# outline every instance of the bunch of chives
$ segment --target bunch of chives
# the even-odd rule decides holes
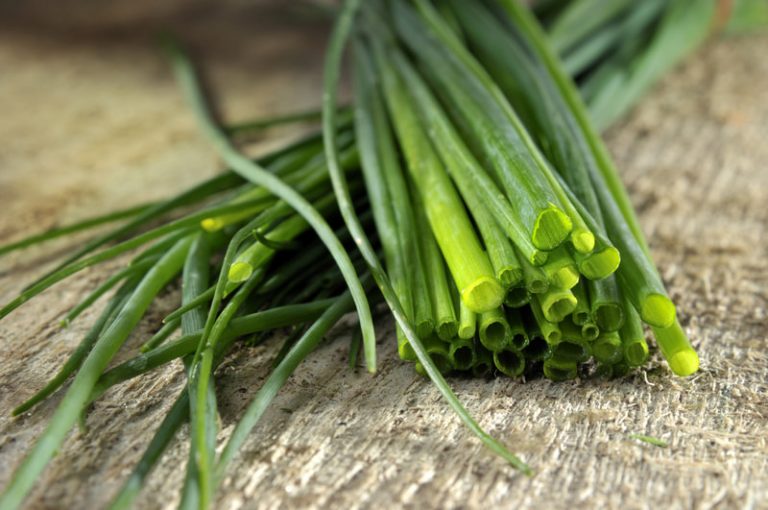
[[[210,352],[210,367],[217,365],[237,340],[257,333],[287,327],[302,328],[307,322],[320,321],[295,344],[301,347],[288,365],[277,365],[283,380],[351,306],[351,294],[343,293],[344,279],[327,255],[313,248],[304,253],[294,248],[317,243],[306,222],[266,186],[250,185],[228,172],[167,201],[132,209],[60,229],[7,247],[4,251],[13,251],[60,235],[123,219],[128,222],[89,242],[60,267],[33,284],[0,311],[3,316],[57,282],[86,268],[143,246],[148,246],[73,308],[61,323],[66,326],[101,297],[117,287],[103,312],[64,365],[47,385],[14,410],[14,414],[24,413],[65,385],[74,376],[48,427],[1,495],[0,507],[16,508],[75,423],[84,421],[88,405],[110,387],[181,358],[189,373],[190,385],[161,426],[144,457],[116,499],[115,508],[125,507],[134,499],[145,477],[181,424],[191,415],[193,441],[182,496],[182,507],[208,506],[215,481],[216,402],[213,381],[197,384],[202,373],[196,351]],[[332,213],[332,193],[318,136],[293,143],[257,161],[274,177],[283,179],[295,189],[314,199],[314,206],[337,225],[334,238],[350,239]],[[106,371],[108,365],[165,285],[181,274],[183,286],[183,306],[163,324],[135,358]],[[358,190],[357,159],[348,128],[341,126],[339,135],[346,140],[343,168],[353,173],[352,188]],[[212,265],[219,266],[219,294],[209,284],[207,275]],[[220,310],[212,313],[219,328],[212,328],[215,339],[205,329],[207,317],[218,300]],[[174,213],[189,204],[198,204],[197,209],[174,220]],[[316,283],[301,282],[301,274],[312,274]],[[169,338],[180,325],[182,338]],[[226,251],[223,263],[215,264],[222,250]],[[99,250],[104,245],[119,240],[116,245]],[[146,231],[150,222],[160,224]],[[360,258],[352,257],[359,270]],[[285,284],[296,280],[300,285]]]
[[[512,0],[369,0],[346,0],[327,52],[324,109],[226,128],[215,123],[189,59],[173,44],[168,45],[177,74],[207,137],[232,169],[168,200],[97,217],[0,247],[0,254],[101,225],[122,221],[121,225],[89,241],[0,310],[0,318],[49,287],[83,269],[139,248],[147,247],[74,307],[61,322],[66,326],[105,294],[113,295],[89,332],[50,382],[13,411],[23,414],[73,379],[49,425],[0,497],[1,507],[16,508],[74,424],[85,422],[87,406],[112,386],[182,358],[189,383],[160,426],[142,458],[113,502],[113,508],[129,507],[162,452],[184,422],[190,420],[190,454],[179,506],[208,508],[228,464],[289,375],[345,313],[357,308],[361,328],[349,347],[353,367],[362,343],[369,371],[376,370],[371,317],[359,273],[368,273],[396,318],[398,355],[433,380],[452,408],[485,445],[527,474],[528,467],[480,428],[455,397],[441,374],[464,372],[481,378],[497,373],[513,377],[540,373],[555,381],[576,378],[593,359],[598,374],[620,375],[646,362],[649,353],[642,322],[649,325],[672,371],[683,376],[698,370],[698,359],[677,319],[617,173],[597,133],[631,105],[656,77],[706,36],[705,20],[711,20],[711,1],[676,2],[612,0],[599,16],[589,16],[595,0],[550,3],[539,11],[550,29],[547,37],[529,12]],[[214,370],[239,338],[265,339],[264,331],[293,328],[276,357],[276,365],[218,457]],[[166,284],[181,276],[182,302],[133,358],[107,371],[107,366]],[[242,156],[232,141],[239,133],[322,117],[324,130],[253,161]],[[335,99],[344,44],[351,34],[355,95],[353,109],[337,108]],[[354,242],[360,253],[348,254],[342,242]],[[676,52],[663,51],[682,40]],[[336,216],[334,194],[344,223]]]
[[[427,1],[368,2],[360,13],[354,48],[356,128],[370,155],[362,161],[370,195],[380,196],[380,210],[374,217],[380,237],[391,239],[390,253],[403,257],[405,243],[415,229],[422,241],[411,248],[413,267],[421,267],[428,280],[400,286],[399,297],[411,305],[410,317],[417,325],[417,334],[443,372],[473,370],[466,360],[481,364],[490,359],[501,374],[520,375],[527,360],[545,360],[545,374],[577,376],[576,365],[594,358],[603,363],[624,363],[629,352],[634,366],[644,363],[648,353],[639,319],[661,328],[670,327],[675,312],[651,262],[619,211],[617,201],[598,178],[602,162],[562,90],[515,17],[504,13],[503,6],[445,0],[436,7]],[[407,275],[391,255],[386,260],[393,282],[406,282]],[[483,308],[466,290],[476,290],[471,281],[483,281]],[[403,360],[417,361],[401,334],[399,352]],[[686,376],[696,366],[671,362],[674,371]],[[398,188],[387,187],[386,175],[397,175]],[[437,309],[452,302],[438,295],[454,295],[453,308]],[[553,370],[557,363],[574,365],[567,370]],[[677,335],[676,353],[686,349]],[[545,205],[536,205],[541,197],[548,197]],[[532,337],[536,342],[526,351]]]

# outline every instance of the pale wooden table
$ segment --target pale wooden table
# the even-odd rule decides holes
[[[482,449],[446,407],[433,387],[396,358],[391,320],[379,324],[381,372],[374,377],[345,370],[348,331],[342,329],[308,361],[286,387],[249,440],[218,495],[217,508],[618,508],[766,508],[768,497],[768,359],[766,349],[768,178],[768,36],[712,43],[662,83],[624,123],[609,134],[609,143],[622,169],[664,277],[680,307],[683,323],[701,352],[703,371],[688,380],[675,379],[655,357],[643,373],[614,382],[482,381],[452,380],[454,388],[482,425],[522,455],[538,472],[532,479],[521,476]],[[176,1],[148,19],[133,3],[115,2],[124,9],[102,24],[88,6],[67,17],[55,9],[29,21],[0,21],[0,239],[6,240],[99,212],[166,196],[216,172],[215,155],[199,136],[162,59],[151,43],[152,28],[169,19],[203,51],[228,118],[236,120],[318,104],[324,24],[306,18],[282,24],[259,8],[235,4],[216,11],[205,1],[183,10]],[[30,508],[100,508],[113,496],[183,383],[179,364],[111,390],[89,415],[90,435],[73,436],[45,472],[28,502]],[[64,331],[56,323],[84,291],[95,286],[112,266],[89,271],[50,290],[0,323],[0,484],[4,485],[27,447],[41,431],[57,400],[44,404],[27,416],[11,421],[7,411],[47,381],[94,317],[91,312]],[[217,374],[224,439],[263,378],[274,344],[238,350]],[[72,244],[58,242],[0,260],[0,302],[5,302]],[[186,428],[154,473],[141,498],[140,508],[174,508],[186,456]],[[670,441],[666,450],[629,439],[629,433],[645,433]],[[173,292],[149,314],[156,321],[179,297]],[[135,336],[121,356],[127,357],[141,339]]]

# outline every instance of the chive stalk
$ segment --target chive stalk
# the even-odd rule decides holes
[[[519,285],[508,289],[504,302],[505,306],[512,308],[519,308],[525,306],[530,302],[531,294],[525,286]]]
[[[512,332],[504,313],[503,309],[499,307],[480,314],[478,322],[478,336],[483,346],[490,351],[498,351],[510,345],[512,336]]]
[[[413,224],[415,236],[415,241],[410,253],[415,262],[414,266],[421,271],[416,274],[412,273],[414,300],[414,321],[417,334],[425,340],[432,336],[437,325],[437,307],[445,306],[445,303],[436,303],[436,290],[433,285],[442,285],[441,279],[445,280],[445,273],[439,274],[434,266],[430,268],[428,264],[437,264],[437,268],[442,269],[443,263],[442,256],[434,243],[429,244],[428,240],[434,238],[427,220],[423,211],[423,204],[417,189],[413,196]],[[437,282],[433,278],[438,278]]]
[[[458,334],[460,339],[466,340],[474,338],[476,332],[477,314],[469,309],[462,300],[459,300],[460,316]]]
[[[0,256],[17,250],[24,249],[37,244],[78,232],[90,229],[106,224],[134,217],[149,210],[154,204],[143,204],[80,221],[61,227],[52,228],[42,233],[33,235],[8,244],[0,246]]]
[[[538,299],[533,298],[530,303],[530,308],[536,323],[541,333],[549,345],[554,345],[560,342],[562,338],[562,334],[557,323],[549,321],[544,314]]]
[[[496,368],[501,372],[510,377],[519,377],[523,372],[525,368],[525,357],[517,350],[507,347],[493,352],[493,361]]]
[[[472,373],[475,378],[487,378],[492,376],[494,371],[495,366],[493,362],[493,358],[491,352],[486,349],[479,344],[476,344],[475,348],[476,356],[476,360],[472,367]]]
[[[465,200],[471,204],[472,197],[476,194],[496,218],[498,223],[522,253],[525,259],[536,265],[542,264],[546,259],[546,253],[535,248],[510,203],[468,148],[419,76],[399,54],[388,47],[389,52],[403,79],[418,106],[425,123],[430,126],[429,135],[444,164]],[[374,55],[378,63],[385,84],[395,78],[389,78],[395,71],[389,63],[380,42],[374,46]]]
[[[247,437],[279,390],[301,362],[315,349],[323,337],[338,320],[352,309],[353,301],[348,290],[344,295],[338,298],[302,336],[273,370],[270,375],[254,397],[234,429],[217,461],[213,484],[218,485],[224,476],[225,470],[245,441]]]
[[[579,273],[572,258],[563,245],[549,253],[547,261],[541,268],[552,286],[563,290],[571,289],[579,282]]]
[[[209,389],[211,382],[214,363],[215,346],[222,336],[226,328],[241,305],[263,278],[263,271],[257,271],[240,287],[217,317],[213,320],[213,306],[209,312],[201,338],[191,364],[192,368],[189,376],[190,410],[195,409],[195,414],[190,413],[190,421],[195,423],[192,427],[197,433],[191,438],[197,453],[195,461],[198,472],[199,498],[201,507],[207,508],[211,500],[213,487],[212,472],[214,450],[209,447],[210,428],[212,424],[209,417],[210,395]]]
[[[482,151],[497,176],[504,184],[504,188],[529,238],[535,247],[542,250],[550,250],[558,246],[572,231],[572,220],[557,206],[561,205],[545,175],[549,170],[541,166],[534,153],[537,149],[529,141],[520,121],[502,96],[486,89],[495,87],[489,77],[480,80],[475,74],[484,72],[478,66],[464,66],[465,58],[473,58],[467,54],[464,59],[457,57],[457,53],[467,51],[459,44],[451,47],[451,52],[443,51],[429,35],[439,38],[440,42],[445,43],[446,37],[453,38],[445,26],[436,27],[440,20],[439,14],[427,17],[428,25],[421,23],[413,11],[402,2],[394,2],[394,24],[401,38],[427,71],[426,76],[438,82],[440,91],[451,97],[449,104],[462,121],[473,128],[466,133]],[[417,2],[423,14],[429,8],[425,2]]]
[[[494,276],[493,270],[487,256],[482,249],[461,200],[429,140],[420,126],[413,103],[406,93],[404,86],[383,59],[378,59],[379,64],[388,66],[381,69],[384,82],[384,91],[397,134],[408,162],[408,169],[422,199],[431,229],[439,245],[452,276],[460,290],[461,298],[472,311],[480,313],[499,307],[504,297],[503,289]]]
[[[582,344],[589,344],[590,340],[583,335],[581,326],[575,325],[570,319],[566,319],[558,323],[562,335],[562,339]]]
[[[589,281],[588,286],[590,298],[591,316],[602,332],[611,332],[618,331],[622,326],[625,320],[625,312],[621,300],[619,288],[612,274],[607,278],[597,281]]]
[[[30,286],[0,310],[0,320],[27,301],[64,279],[86,268],[116,257],[121,254],[138,247],[150,241],[161,237],[167,234],[173,234],[177,240],[182,238],[191,233],[194,226],[202,219],[212,213],[225,213],[236,210],[239,206],[235,205],[214,206],[204,211],[192,214],[148,231],[100,252],[78,260],[51,273]]]
[[[623,358],[623,351],[621,338],[616,330],[609,332],[602,332],[592,345],[592,352],[596,360],[602,363],[611,364],[618,362]]]
[[[521,351],[529,344],[529,338],[526,332],[522,317],[519,311],[515,309],[506,310],[506,315],[507,321],[510,327],[511,337],[510,346],[517,351]]]
[[[549,279],[542,268],[533,265],[526,260],[521,258],[521,266],[525,287],[530,294],[541,294],[547,292],[550,286]]]
[[[182,304],[187,303],[194,299],[206,289],[209,284],[210,274],[209,260],[211,247],[209,237],[204,233],[200,233],[195,238],[186,257],[182,272]],[[191,440],[185,478],[181,493],[180,508],[187,509],[196,508],[202,503],[201,494],[202,493],[200,468],[197,463],[200,445]],[[217,427],[217,410],[215,389],[213,383],[206,386],[205,432],[206,440],[204,445],[209,457],[215,454]],[[182,334],[187,335],[204,327],[206,319],[205,313],[200,307],[187,311],[180,319]],[[197,404],[199,399],[196,392],[200,389],[189,384],[189,417],[195,417],[198,413]],[[195,438],[200,433],[197,429],[198,425],[196,420],[190,420],[190,437]],[[186,356],[184,362],[188,377],[191,377],[192,356]],[[210,465],[205,469],[211,469]]]
[[[308,303],[282,306],[234,318],[215,347],[216,358],[221,356],[233,343],[239,337],[303,323],[317,319],[332,303],[333,299],[321,299]],[[94,389],[92,400],[110,387],[145,373],[172,361],[194,353],[202,335],[202,329],[183,336],[124,362],[101,375]]]
[[[420,251],[423,256],[423,265],[427,272],[427,280],[432,308],[432,316],[434,320],[435,332],[442,341],[449,341],[458,334],[458,324],[449,282],[446,274],[447,268],[434,237],[429,229],[426,218],[421,214],[417,214],[417,227],[420,243]]]
[[[543,369],[544,376],[553,381],[563,381],[575,379],[578,375],[576,362],[565,361],[557,360],[552,358],[544,360]]]
[[[573,312],[577,303],[575,296],[570,290],[562,289],[550,289],[550,290],[533,298],[537,300],[543,312],[545,318],[549,321],[555,323],[561,322],[564,318]]]
[[[425,350],[423,345],[411,326],[393,289],[382,269],[377,256],[373,250],[352,204],[346,180],[338,165],[338,148],[336,144],[336,102],[343,50],[352,28],[353,21],[360,5],[360,0],[346,0],[334,27],[327,53],[324,71],[323,120],[323,129],[326,152],[333,185],[344,221],[347,226],[387,303],[397,323],[401,328],[415,354],[424,367],[427,374],[459,418],[486,447],[526,475],[532,475],[531,469],[498,441],[484,431],[471,416],[456,397]]]
[[[597,339],[601,331],[597,324],[590,321],[585,323],[581,326],[581,335],[585,340],[590,341]]]
[[[84,311],[94,304],[99,298],[105,294],[121,281],[137,274],[143,274],[157,259],[153,257],[134,264],[129,265],[113,274],[67,313],[65,317],[61,322],[62,327],[66,327],[77,317]]]
[[[679,322],[676,319],[671,326],[664,328],[652,326],[652,329],[660,349],[668,363],[671,370],[677,375],[682,377],[686,377],[691,375],[697,371],[699,367],[699,358],[696,352],[692,347]]]
[[[206,135],[232,169],[244,178],[268,189],[275,195],[295,209],[297,213],[304,217],[326,246],[339,267],[349,287],[357,309],[364,339],[366,363],[369,371],[375,372],[375,338],[370,310],[367,299],[348,254],[322,216],[299,194],[276,177],[241,154],[232,144],[225,133],[216,123],[206,102],[194,68],[188,57],[171,40],[166,46],[179,82]],[[334,163],[338,165],[338,158],[334,158]]]
[[[69,389],[54,413],[49,424],[30,452],[16,471],[11,481],[0,497],[0,508],[14,508],[18,507],[47,463],[55,453],[87,404],[92,390],[98,378],[142,316],[157,293],[180,270],[192,238],[187,238],[179,242],[148,271],[111,325],[99,338],[82,364]]]
[[[423,342],[427,353],[441,374],[448,374],[454,368],[452,362],[450,354],[450,345],[436,337],[438,336],[433,335],[423,340]],[[427,376],[426,370],[420,361],[416,361],[414,365],[415,371],[422,376]]]
[[[269,262],[276,253],[276,248],[270,243],[283,243],[291,241],[310,226],[302,216],[294,215],[280,224],[270,231],[262,233],[262,239],[253,243],[239,254],[235,260],[227,269],[227,277],[230,284],[241,283],[249,279],[256,270]],[[327,195],[314,204],[317,211],[325,211],[333,205],[333,196]]]
[[[533,361],[540,361],[548,358],[551,354],[551,349],[549,344],[540,331],[538,326],[532,327],[526,322],[526,332],[530,342],[523,348],[522,353],[526,360]]]
[[[12,410],[12,416],[17,416],[27,411],[45,399],[63,385],[68,378],[80,368],[81,364],[107,327],[114,321],[134,290],[138,281],[134,279],[125,282],[117,291],[73,352],[59,370],[54,377],[49,380],[45,386],[24,402]]]
[[[131,508],[143,485],[146,478],[179,429],[188,418],[189,400],[187,391],[184,389],[158,427],[143,454],[120,489],[111,502],[109,508],[111,510],[126,510]]]
[[[565,339],[552,347],[552,355],[550,359],[556,362],[575,363],[581,363],[587,361],[591,355],[590,347],[584,343]]]
[[[455,339],[450,342],[448,355],[454,369],[463,371],[471,369],[476,364],[476,356],[473,339]]]
[[[164,323],[156,333],[140,347],[140,352],[147,352],[157,347],[167,340],[181,325],[181,320],[177,319]]]
[[[413,320],[415,311],[413,290],[417,287],[415,283],[416,276],[424,273],[420,271],[421,259],[413,255],[414,244],[411,233],[415,228],[409,200],[395,154],[393,137],[384,113],[384,109],[371,64],[360,41],[353,44],[355,104],[354,112],[356,137],[361,159],[361,168],[383,250],[384,262],[394,290],[408,318]],[[400,359],[415,361],[415,355],[401,329],[398,325],[396,332]],[[408,263],[417,266],[415,273],[408,270]]]
[[[624,358],[630,367],[642,366],[648,360],[649,351],[642,325],[640,318],[636,311],[625,301],[625,309],[627,313],[626,319],[620,332],[624,353]]]
[[[582,326],[591,321],[591,315],[586,286],[584,281],[582,281],[571,289],[577,301],[576,307],[572,313],[572,320],[577,325]]]
[[[501,0],[505,9],[518,24],[543,62],[572,111],[583,132],[597,163],[597,169],[589,174],[597,190],[607,190],[600,199],[601,207],[608,208],[607,220],[614,214],[625,222],[622,228],[617,229],[625,246],[617,246],[624,253],[627,247],[633,248],[628,258],[642,257],[641,268],[630,268],[630,276],[634,275],[634,269],[644,270],[645,281],[639,282],[627,279],[621,283],[643,320],[662,332],[660,343],[667,342],[666,352],[672,355],[683,353],[675,360],[676,372],[691,373],[698,369],[698,358],[676,322],[674,307],[665,292],[652,265],[650,253],[629,199],[605,146],[590,122],[588,113],[575,87],[559,66],[557,58],[547,44],[545,37],[529,13],[510,0]],[[675,14],[683,12],[682,2],[675,4],[674,9]],[[691,21],[703,10],[697,7],[692,11]],[[647,63],[663,54],[657,50]],[[668,29],[667,34],[680,34],[677,30]],[[682,45],[683,51],[687,51],[688,45]]]

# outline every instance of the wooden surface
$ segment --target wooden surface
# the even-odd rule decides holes
[[[554,384],[544,380],[451,381],[458,394],[485,428],[525,458],[537,472],[531,479],[520,475],[481,448],[442,402],[436,390],[397,359],[391,321],[383,320],[379,326],[380,372],[374,377],[346,370],[347,328],[340,328],[288,383],[245,446],[218,494],[217,508],[633,508],[768,508],[768,358],[766,351],[768,176],[768,37],[762,36],[712,43],[665,80],[608,139],[630,189],[663,276],[680,308],[681,320],[701,354],[702,372],[685,381],[672,376],[656,355],[643,371],[618,382],[580,381]],[[154,27],[169,22],[195,43],[208,65],[227,118],[238,120],[273,112],[297,110],[318,103],[323,25],[306,17],[280,24],[255,6],[213,10],[205,1],[185,10],[175,5],[147,20],[138,8],[100,25],[85,13],[60,20],[57,15],[5,17],[0,26],[0,240],[4,241],[103,211],[164,197],[216,172],[218,163],[199,135],[150,36]],[[72,434],[28,498],[28,508],[102,508],[117,490],[184,382],[179,363],[109,391],[89,415],[89,435]],[[0,486],[4,484],[56,406],[57,397],[17,420],[10,419],[7,411],[44,385],[95,317],[91,312],[63,331],[57,325],[64,312],[117,265],[86,272],[53,288],[0,323]],[[223,442],[265,375],[275,344],[238,350],[217,373]],[[0,259],[0,303],[8,300],[74,243],[59,242]],[[140,508],[174,508],[186,457],[186,428],[153,474],[139,501]],[[152,311],[120,356],[128,357],[179,297],[173,290]],[[665,450],[627,438],[634,432],[668,440]]]

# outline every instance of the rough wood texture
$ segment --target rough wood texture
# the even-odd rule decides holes
[[[680,307],[682,321],[701,353],[703,371],[688,380],[675,379],[656,357],[643,371],[622,381],[553,383],[543,380],[452,381],[454,388],[482,425],[522,455],[538,473],[526,479],[483,450],[446,407],[433,387],[397,359],[391,321],[380,323],[381,372],[374,377],[345,370],[347,330],[342,329],[308,361],[287,386],[250,439],[218,495],[217,508],[486,508],[691,508],[765,508],[768,497],[768,358],[766,351],[768,176],[764,167],[768,157],[768,38],[764,36],[714,42],[670,76],[609,138],[666,282]],[[146,37],[124,27],[136,21],[130,9],[112,36],[89,21],[64,31],[55,15],[8,23],[0,32],[0,141],[1,241],[99,212],[164,196],[215,172],[215,157],[199,137],[163,62]],[[255,8],[212,11],[199,1],[191,12],[169,9],[176,24],[203,49],[230,119],[307,107],[318,100],[322,26],[308,19],[279,27]],[[184,381],[178,364],[171,369],[134,380],[105,395],[90,414],[88,436],[73,435],[43,475],[28,502],[29,508],[102,508],[116,491]],[[0,323],[0,486],[5,482],[54,409],[56,398],[15,421],[7,411],[44,384],[95,317],[90,312],[64,331],[56,323],[81,294],[101,281],[112,266],[89,271],[50,290]],[[219,370],[217,380],[224,438],[264,377],[274,345],[240,350]],[[0,260],[0,301],[5,302],[72,244],[62,241]],[[186,429],[157,468],[140,500],[140,508],[170,508],[176,505],[186,452]],[[155,308],[141,330],[145,337],[179,296],[173,292]],[[655,436],[670,442],[666,450],[627,438],[632,432]],[[129,355],[140,340],[136,334],[121,356]]]

